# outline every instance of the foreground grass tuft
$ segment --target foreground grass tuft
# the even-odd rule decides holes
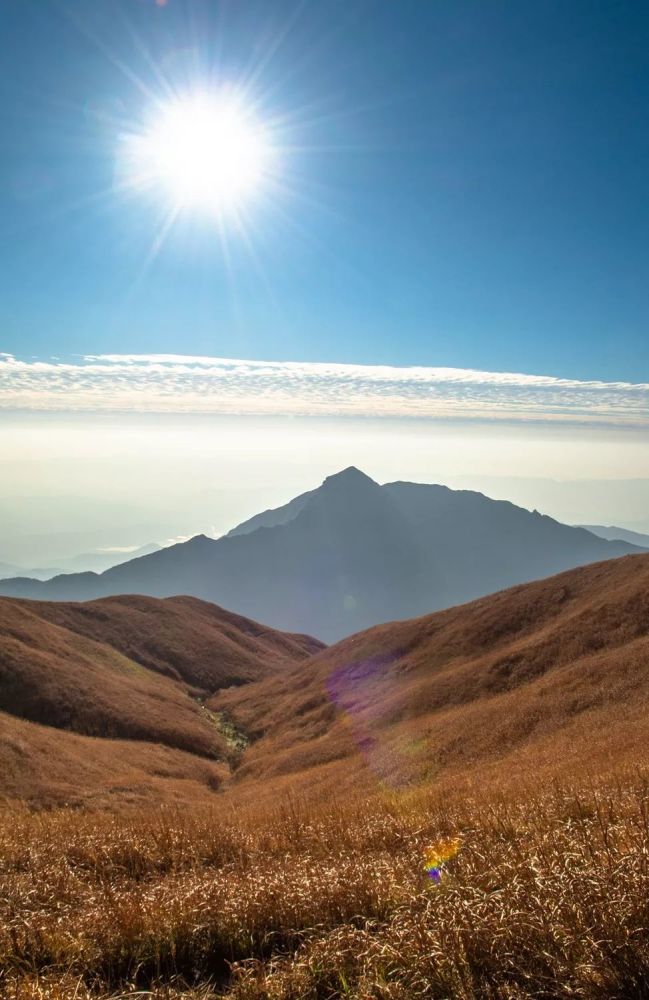
[[[493,790],[443,801],[431,794],[384,795],[356,804],[329,804],[314,811],[295,800],[270,813],[164,812],[128,818],[63,811],[39,814],[7,809],[0,817],[0,995],[11,1000],[93,1000],[123,996],[293,1000],[442,998],[649,997],[649,788],[643,775],[616,782],[578,788],[555,787],[540,795],[502,795]],[[436,838],[461,836],[463,848],[445,868],[440,885],[431,882],[422,871],[426,848]]]

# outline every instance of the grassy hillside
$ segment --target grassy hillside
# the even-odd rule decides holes
[[[576,570],[421,619],[379,626],[290,666],[284,659],[272,676],[220,692],[210,701],[251,738],[232,776],[224,764],[148,741],[95,739],[0,714],[0,771],[10,798],[33,789],[32,803],[92,806],[34,811],[17,804],[0,805],[0,995],[8,1000],[116,1000],[139,995],[161,1000],[481,1000],[525,1000],[568,996],[591,1000],[646,996],[649,960],[649,555]],[[103,651],[101,670],[108,679],[118,676],[124,653],[82,636]],[[47,642],[74,643],[80,634],[42,617]],[[166,689],[188,691],[187,684],[126,660]],[[452,843],[454,850],[433,881],[426,872],[427,859]],[[15,641],[37,625],[8,608]],[[65,646],[52,673],[65,670]],[[222,739],[232,739],[232,726],[221,725]],[[19,604],[26,617],[35,606]]]
[[[227,711],[253,740],[236,775],[239,781],[252,781],[299,773],[310,767],[339,768],[334,783],[357,781],[369,776],[396,783],[434,778],[444,771],[501,761],[512,755],[534,767],[534,755],[571,760],[615,753],[632,757],[649,735],[649,556],[634,556],[573,570],[540,582],[517,587],[465,605],[414,620],[378,626],[332,646],[314,658],[307,673],[293,668],[272,682],[262,680],[243,689],[221,692],[209,703],[216,709]]]
[[[190,597],[159,599],[136,595],[125,595],[83,603],[59,603],[31,602],[28,606],[43,619],[110,646],[145,667],[206,690],[242,683],[272,674],[283,661],[299,661],[324,647],[322,643],[312,637],[283,633],[204,601]]]
[[[6,713],[48,726],[99,737],[144,740],[160,743],[205,756],[217,757],[225,754],[225,743],[196,700],[191,698],[186,688],[167,678],[153,673],[106,644],[84,637],[45,620],[25,605],[16,605],[2,601],[0,605],[0,705]]]
[[[238,750],[226,723],[203,706],[207,696],[224,684],[239,684],[278,673],[322,645],[306,637],[286,635],[191,598],[166,599],[123,597],[85,604],[54,605],[0,598],[0,765],[0,795],[45,803],[88,800],[114,786],[116,798],[137,798],[144,788],[145,797],[167,798],[164,780],[148,781],[155,773],[160,780],[169,772],[169,798],[176,800],[175,775],[216,789],[228,768],[207,772],[204,764],[168,754],[170,750],[225,762]],[[150,744],[149,749],[120,746],[120,739]],[[98,739],[82,741],[69,738],[72,733]]]
[[[64,805],[96,810],[154,809],[165,803],[185,808],[213,802],[217,791],[227,779],[230,767],[223,761],[211,760],[157,743],[135,740],[88,737],[25,721],[0,712],[0,802],[25,803],[26,807],[49,808]],[[3,879],[0,865],[0,886]]]
[[[218,783],[256,801],[292,789],[307,790],[315,798],[341,788],[366,792],[379,780],[389,787],[437,781],[446,774],[485,773],[506,765],[531,772],[556,760],[567,770],[584,760],[605,762],[609,755],[633,763],[649,738],[649,556],[635,556],[585,567],[422,618],[378,626],[322,651],[316,640],[280,634],[194,599],[110,598],[81,606],[0,600],[0,708],[14,717],[86,736],[145,741],[233,765]],[[38,794],[25,769],[25,797],[37,802]],[[0,792],[8,794],[11,785],[5,776]],[[80,795],[71,781],[66,794]],[[44,776],[52,765],[44,758]]]

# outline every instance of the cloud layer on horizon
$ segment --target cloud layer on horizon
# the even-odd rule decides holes
[[[0,352],[0,410],[92,412],[143,412],[245,415],[404,417],[489,421],[494,420],[587,424],[649,429],[649,383],[586,381],[512,373],[483,372],[469,369],[377,366],[290,362],[268,362],[174,355],[89,355],[76,359],[21,360],[10,354]]]

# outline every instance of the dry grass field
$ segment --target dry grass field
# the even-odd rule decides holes
[[[0,819],[0,994],[8,1000],[74,1000],[123,996],[295,1000],[444,998],[641,997],[649,995],[649,777],[639,772],[570,784],[545,781],[534,792],[495,780],[476,789],[468,782],[431,791],[378,792],[368,800],[332,801],[315,809],[289,797],[270,811],[224,803],[218,812],[198,808],[191,812],[155,811],[118,818],[102,813],[6,809]],[[460,837],[461,847],[436,884],[423,871],[426,848],[445,837]]]
[[[124,735],[92,736],[78,713],[75,732],[0,712],[0,997],[4,1000],[107,1000],[119,997],[245,1000],[481,1000],[649,998],[649,555],[582,568],[413,621],[382,625],[308,657],[309,640],[268,632],[250,665],[259,678],[224,690],[194,687],[199,669],[221,677],[220,649],[245,648],[256,623],[226,620],[227,613],[183,601],[60,606],[2,602],[5,693],[40,711],[39,684],[56,710],[69,697],[80,714],[85,689]],[[196,719],[230,748],[226,760],[186,750],[169,734],[176,723],[183,739],[194,739]],[[461,848],[433,882],[424,870],[428,850],[456,838]],[[152,709],[147,724],[163,737],[125,738],[137,695]],[[183,614],[192,625],[183,642]]]
[[[202,704],[210,694],[223,686],[247,683],[285,670],[288,663],[303,661],[323,645],[308,637],[285,634],[193,598],[159,599],[127,595],[83,604],[50,603],[0,599],[0,796],[46,806],[84,803],[92,807],[209,800],[229,773],[228,761],[236,749],[226,727]]]
[[[207,704],[228,713],[250,737],[250,745],[233,777],[235,783],[271,784],[325,764],[337,769],[335,785],[360,780],[367,765],[376,777],[398,787],[405,782],[436,781],[450,771],[462,772],[495,761],[506,767],[534,770],[571,759],[570,767],[606,762],[610,757],[635,763],[649,744],[649,554],[593,564],[416,619],[380,625],[349,637],[319,653],[307,664],[293,663],[270,678],[218,692]]]

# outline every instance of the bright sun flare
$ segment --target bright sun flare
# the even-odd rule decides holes
[[[134,180],[137,186],[163,188],[176,209],[191,208],[221,214],[236,207],[260,185],[269,166],[270,148],[263,129],[248,110],[233,98],[206,94],[199,94],[170,102],[163,106],[149,128],[134,139]]]

